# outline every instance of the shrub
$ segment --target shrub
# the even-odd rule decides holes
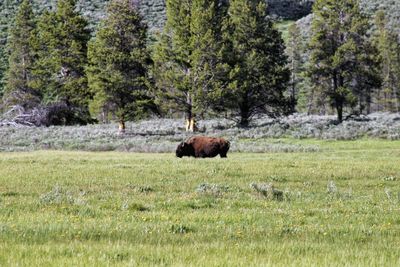
[[[258,193],[267,198],[270,199],[282,201],[284,196],[283,191],[274,188],[274,187],[272,183],[263,183],[259,184],[255,183],[251,183],[250,186],[250,187]]]

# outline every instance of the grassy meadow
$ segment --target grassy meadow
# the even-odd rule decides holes
[[[170,153],[153,154],[147,153],[55,151],[9,152],[0,153],[0,266],[198,266],[398,266],[400,262],[400,141],[369,140],[350,141],[298,140],[304,144],[318,146],[319,150],[310,152],[268,153],[231,153],[226,160],[218,158],[210,159],[176,158]],[[262,191],[255,191],[250,184],[261,187],[271,184],[282,193],[282,198],[276,199],[264,195]]]

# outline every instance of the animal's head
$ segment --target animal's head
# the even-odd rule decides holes
[[[178,146],[176,150],[176,156],[180,158],[182,158],[184,156],[188,156],[192,155],[192,153],[193,149],[191,145],[185,142],[181,142]]]

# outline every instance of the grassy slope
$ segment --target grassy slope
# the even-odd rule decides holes
[[[276,24],[276,28],[281,32],[283,40],[284,40],[286,44],[289,37],[289,33],[288,30],[290,26],[291,25],[296,22],[289,20],[284,20],[282,21],[281,21]]]
[[[228,160],[216,159],[198,160],[186,158],[180,161],[169,154],[137,154],[110,152],[105,153],[44,151],[24,153],[0,153],[0,265],[52,266],[93,265],[99,266],[114,265],[185,265],[208,266],[257,265],[292,266],[329,265],[394,266],[400,264],[400,221],[399,216],[400,142],[362,140],[345,142],[313,141],[303,141],[319,145],[324,149],[315,153],[230,154]],[[276,187],[285,191],[288,198],[283,201],[268,200],[252,191],[248,184],[253,182],[261,183],[273,182]],[[230,187],[219,194],[207,194],[196,192],[198,185],[205,182]],[[327,183],[331,180],[337,184],[337,193],[327,194]]]

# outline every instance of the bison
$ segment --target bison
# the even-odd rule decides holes
[[[221,158],[226,158],[230,145],[229,141],[222,138],[218,138],[199,136],[195,136],[190,138],[185,142],[179,144],[176,150],[176,156],[180,158],[184,156],[192,156],[198,158],[216,157],[219,154]]]

